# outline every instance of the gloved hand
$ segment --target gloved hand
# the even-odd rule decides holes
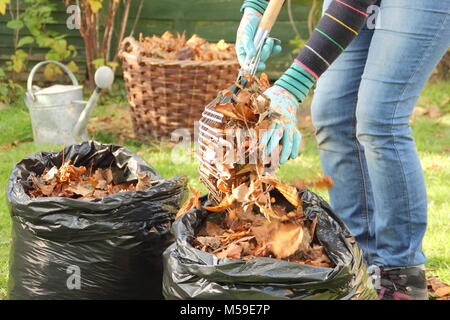
[[[254,43],[254,38],[260,22],[262,18],[262,14],[250,7],[244,8],[244,13],[237,32],[236,43],[236,51],[240,65],[244,66],[252,57],[256,56],[257,52]],[[257,71],[263,71],[266,67],[265,62],[271,54],[276,54],[282,51],[282,47],[276,43],[275,39],[271,38],[268,38],[265,43],[262,49],[260,61],[257,68]]]
[[[274,123],[270,126],[267,132],[265,132],[260,142],[261,145],[266,147],[266,155],[270,155],[274,150],[278,152],[278,147],[281,140],[282,148],[279,159],[281,164],[285,163],[290,158],[295,159],[298,155],[300,149],[301,135],[296,126],[297,122],[296,113],[299,103],[295,96],[287,90],[278,85],[274,85],[262,94],[271,100],[270,105],[270,112],[281,115],[282,120]]]

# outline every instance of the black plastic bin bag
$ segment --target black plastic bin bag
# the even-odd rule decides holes
[[[214,219],[216,214],[202,209],[191,210],[175,221],[172,230],[177,241],[164,252],[164,265],[163,294],[166,299],[221,299],[226,300],[263,299],[323,300],[378,299],[366,270],[361,250],[352,238],[349,230],[323,199],[308,190],[302,190],[300,194],[305,215],[310,218],[317,216],[316,236],[330,258],[337,266],[333,268],[319,267],[267,258],[258,258],[248,261],[229,259],[219,259],[214,255],[194,248],[191,244],[192,238],[205,219]],[[205,206],[206,197],[202,197],[202,202]]]
[[[186,186],[186,176],[165,180],[142,159],[123,147],[90,141],[68,147],[62,152],[40,152],[24,159],[15,166],[10,177],[7,189],[7,197],[12,220],[12,240],[8,294],[10,299],[161,299],[162,265],[162,252],[173,241],[169,230],[177,211]],[[30,172],[39,175],[47,168],[61,165],[63,161],[72,160],[73,165],[89,167],[93,162],[95,168],[111,168],[119,183],[136,182],[138,173],[147,174],[153,180],[161,180],[157,184],[143,191],[130,191],[114,194],[88,201],[53,197],[32,199],[24,191],[31,186]]]

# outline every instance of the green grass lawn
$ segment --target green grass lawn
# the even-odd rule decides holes
[[[426,107],[434,105],[440,106],[441,110],[445,111],[443,116],[433,119],[425,116],[416,118],[412,123],[413,132],[425,173],[429,203],[429,224],[424,243],[424,250],[428,257],[427,267],[444,282],[450,282],[450,229],[449,202],[450,184],[450,117],[448,111],[448,101],[450,89],[450,84],[442,81],[427,85],[417,106]],[[0,111],[0,147],[19,140],[25,141],[10,149],[0,148],[0,300],[6,296],[8,272],[8,259],[11,240],[10,231],[10,220],[6,200],[5,190],[9,175],[14,164],[26,156],[42,150],[61,150],[61,148],[35,144],[31,142],[32,134],[29,115],[23,106],[15,106]],[[158,151],[151,151],[143,152],[143,158],[166,178],[184,174],[190,178],[190,185],[205,192],[205,189],[198,181],[197,164],[190,153],[182,153],[173,158],[172,153],[173,149],[163,147]],[[295,160],[290,161],[279,170],[278,174],[284,181],[289,182],[294,178],[313,178],[321,175],[321,168],[313,133],[310,129],[303,132],[305,143],[305,147],[301,155]],[[115,117],[127,108],[118,106],[111,107],[111,101],[103,99],[109,104],[97,107],[94,116],[108,116]],[[111,130],[97,130],[93,138],[101,142],[114,143],[120,138]],[[149,150],[147,146],[126,138],[123,143],[131,150],[135,152]],[[174,158],[182,161],[182,164],[173,162]],[[317,191],[322,195],[326,197],[325,191]],[[447,99],[447,103],[442,102]]]

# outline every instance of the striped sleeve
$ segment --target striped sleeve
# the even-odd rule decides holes
[[[303,77],[297,78],[292,75],[301,72],[316,80],[320,77],[354,39],[356,37],[366,21],[368,7],[378,0],[333,0],[323,16],[306,44],[294,61],[291,66],[275,84],[283,87],[295,95],[299,101],[303,101],[313,84],[307,81],[306,82]]]
[[[243,4],[240,11],[243,12],[245,8],[250,7],[254,9],[260,13],[263,14],[267,7],[270,0],[245,0],[243,3]]]

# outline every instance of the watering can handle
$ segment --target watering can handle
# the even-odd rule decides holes
[[[78,86],[78,82],[76,78],[69,68],[68,68],[60,62],[54,61],[48,60],[50,61],[44,61],[39,63],[34,66],[28,78],[27,85],[27,91],[31,98],[34,99],[33,91],[32,88],[32,84],[34,76],[37,70],[42,66],[50,63],[55,64],[57,65],[67,73],[71,80],[74,86]]]

